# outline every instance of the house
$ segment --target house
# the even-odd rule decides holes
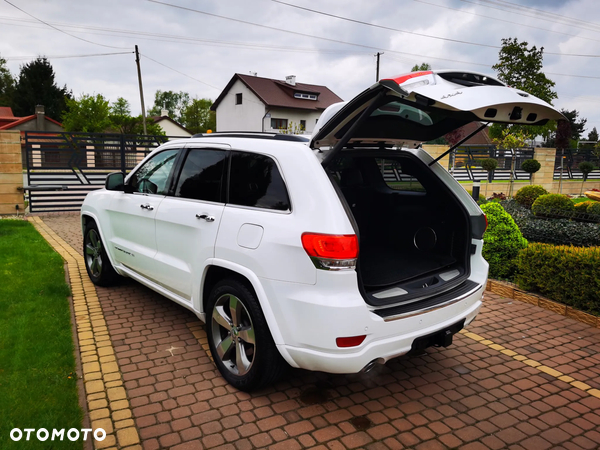
[[[190,137],[193,133],[183,126],[176,121],[169,117],[169,112],[164,108],[161,112],[161,116],[154,116],[150,117],[150,120],[159,125],[161,129],[165,132],[166,136],[179,137]]]
[[[11,108],[0,106],[0,130],[38,131],[55,132],[60,132],[64,131],[61,123],[53,119],[46,116],[43,104],[35,106],[35,114],[24,117],[15,117]]]
[[[333,104],[343,100],[325,86],[315,85],[296,82],[296,76],[288,76],[284,81],[250,75],[235,74],[210,108],[216,112],[217,132],[228,131],[280,132],[284,130],[290,130],[294,133],[311,133],[323,110]]]

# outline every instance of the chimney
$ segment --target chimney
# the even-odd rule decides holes
[[[294,75],[288,75],[290,76],[286,76],[286,83],[292,86],[295,86],[296,84],[296,76]]]
[[[169,117],[169,111],[166,109],[161,109],[161,117]]]
[[[45,110],[44,105],[36,105],[35,109],[36,121],[36,131],[45,131]]]

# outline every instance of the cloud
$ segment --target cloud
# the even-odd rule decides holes
[[[141,64],[146,104],[151,107],[156,89],[189,92],[191,96],[215,99],[234,73],[257,72],[259,76],[282,79],[294,73],[300,82],[326,85],[346,100],[373,83],[375,79],[375,52],[382,51],[380,76],[389,76],[408,71],[415,63],[428,62],[436,69],[464,69],[493,74],[491,67],[497,60],[498,49],[452,42],[371,27],[301,10],[266,0],[221,0],[217,2],[199,2],[191,0],[163,0],[168,3],[206,12],[213,16],[142,0],[65,1],[13,0],[15,5],[65,32],[60,32],[31,18],[4,2],[0,3],[0,24],[3,38],[0,42],[0,55],[8,60],[9,69],[17,76],[20,64],[28,61],[15,57],[49,56],[60,86],[65,84],[77,95],[84,93],[101,93],[113,101],[122,96],[130,101],[134,113],[141,112],[134,54],[56,59],[60,55],[83,55],[129,51],[137,44],[142,54]],[[580,111],[588,120],[588,127],[600,126],[600,113],[596,106],[600,91],[598,79],[577,78],[562,75],[600,76],[600,59],[549,55],[555,53],[600,54],[600,27],[589,22],[600,14],[600,4],[594,0],[520,0],[522,6],[547,11],[548,15],[526,9],[518,13],[492,9],[477,1],[437,0],[346,2],[328,0],[285,0],[296,5],[392,28],[498,47],[502,38],[514,37],[545,49],[545,70],[556,83],[557,106]],[[72,37],[64,33],[107,46],[95,45]],[[239,20],[228,20],[213,15],[220,15]],[[334,41],[358,44],[353,46]],[[288,30],[297,34],[272,29]],[[263,26],[239,22],[252,22]]]

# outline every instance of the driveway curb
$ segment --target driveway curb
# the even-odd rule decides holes
[[[28,219],[53,248],[63,257],[68,267],[68,277],[72,291],[73,307],[81,355],[82,371],[87,403],[92,429],[103,428],[107,437],[101,441],[94,441],[94,447],[98,449],[116,449],[141,450],[139,435],[132,418],[132,411],[124,388],[121,374],[95,287],[88,278],[83,257],[61,238],[38,217],[28,217]]]

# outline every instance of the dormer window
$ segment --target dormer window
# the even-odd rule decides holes
[[[316,94],[312,94],[297,92],[295,93],[294,94],[294,98],[303,99],[313,100],[315,101],[317,100],[317,96]]]

